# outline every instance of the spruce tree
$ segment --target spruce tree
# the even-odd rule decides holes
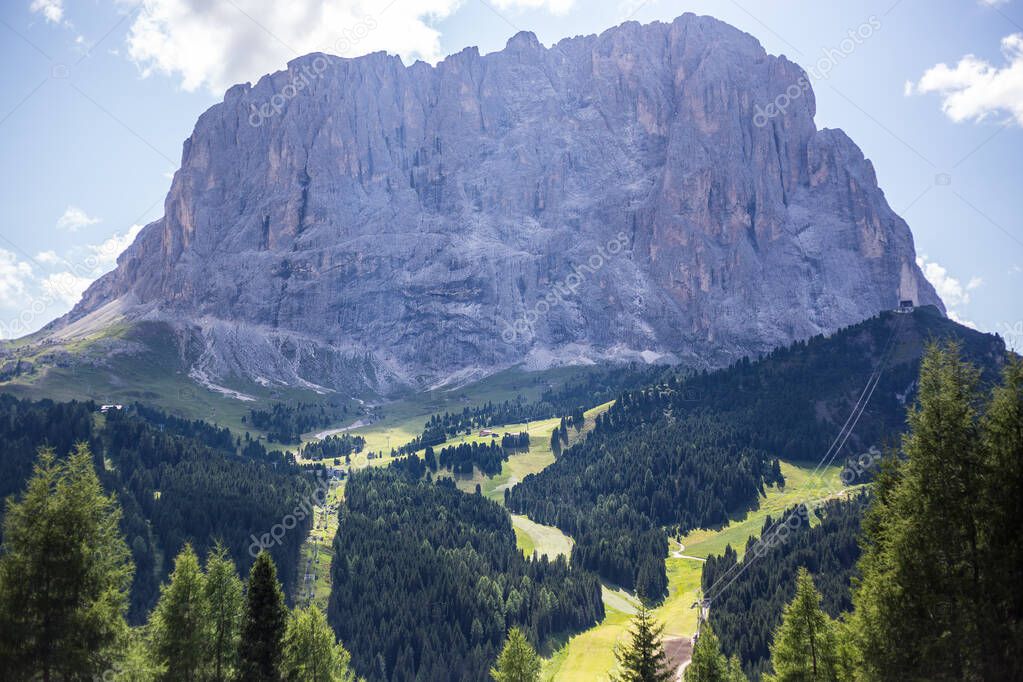
[[[663,626],[657,625],[651,612],[645,604],[641,605],[632,623],[631,640],[629,645],[615,652],[620,671],[614,679],[618,682],[667,682],[673,678],[673,672],[667,666],[667,657],[664,651],[662,641]]]
[[[775,674],[764,677],[767,682],[837,682],[837,653],[835,627],[828,615],[823,612],[820,606],[821,595],[816,589],[812,578],[807,570],[801,567],[798,572],[796,583],[796,593],[792,601],[785,607],[782,621],[774,634],[771,646],[771,663]]]
[[[862,677],[872,680],[958,680],[983,678],[977,659],[989,644],[983,631],[986,621],[983,576],[985,571],[983,548],[985,459],[980,445],[978,371],[960,359],[956,346],[931,346],[922,361],[917,406],[909,412],[909,431],[903,438],[904,463],[887,465],[874,485],[874,501],[864,521],[863,552],[858,567],[862,577],[854,593],[854,626],[849,630],[856,638],[856,657]]]
[[[207,556],[204,595],[208,611],[209,629],[206,653],[206,679],[216,682],[225,682],[233,677],[237,659],[243,604],[243,587],[233,563],[223,545],[219,541]]]
[[[490,672],[491,677],[497,682],[536,682],[540,679],[541,665],[540,657],[519,628],[514,627],[509,631],[506,641],[495,666]]]
[[[350,668],[350,655],[338,642],[322,611],[313,605],[305,609],[297,608],[289,615],[284,639],[283,658],[283,678],[289,682],[354,682],[355,677]]]
[[[190,545],[186,544],[176,558],[168,583],[162,586],[160,598],[150,620],[150,646],[154,662],[166,671],[158,677],[162,680],[190,682],[201,678],[207,656],[209,637],[209,615],[205,594],[205,583],[196,554]]]
[[[2,675],[9,679],[89,679],[110,669],[128,633],[125,617],[134,566],[119,527],[121,511],[114,497],[103,493],[88,446],[80,443],[66,460],[58,463],[51,450],[41,450],[23,496],[17,501],[8,500],[4,524],[4,544],[0,564],[0,657],[3,661]]]
[[[244,682],[280,682],[281,676],[283,639],[285,634],[287,611],[282,590],[277,578],[275,565],[269,553],[262,551],[257,557],[251,569],[247,586],[239,655],[238,679]]]
[[[704,622],[701,627],[699,635],[694,646],[691,661],[685,672],[685,682],[729,682],[729,663],[720,650],[720,643],[709,622]]]
[[[986,574],[982,574],[982,593],[990,604],[983,612],[988,618],[980,627],[985,634],[985,662],[982,669],[989,678],[1023,679],[1023,555],[1023,543],[1018,539],[1023,524],[1023,361],[1017,358],[1009,361],[1004,370],[1001,385],[993,391],[982,425],[985,460],[984,491],[976,502],[982,523],[980,541],[984,551]]]

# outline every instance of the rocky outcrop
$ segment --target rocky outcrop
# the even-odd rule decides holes
[[[314,53],[291,62],[286,70],[230,89],[223,100],[200,117],[170,188],[163,218],[147,226],[109,274],[94,283],[71,313],[50,328],[54,335],[118,300],[126,317],[173,321],[196,368],[207,376],[335,387],[360,380],[382,389],[402,384],[424,385],[516,364],[668,356],[710,367],[863,319],[906,298],[942,306],[916,265],[911,230],[888,206],[869,161],[842,131],[815,128],[813,90],[806,89],[772,117],[757,114],[806,76],[800,66],[766,53],[754,38],[712,18],[687,14],[668,24],[625,24],[597,36],[571,38],[546,49],[530,32],[513,36],[504,50],[483,56],[471,47],[433,66],[379,53],[349,60]]]

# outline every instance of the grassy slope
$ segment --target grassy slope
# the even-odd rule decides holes
[[[758,534],[767,515],[778,516],[785,509],[803,500],[815,500],[833,495],[841,486],[838,467],[830,467],[815,475],[811,466],[783,462],[781,466],[787,482],[785,489],[768,488],[758,509],[736,518],[723,529],[693,531],[679,542],[672,540],[672,551],[678,551],[684,544],[684,555],[700,557],[721,553],[728,542],[742,553],[747,539]],[[604,586],[603,595],[607,615],[600,624],[570,639],[545,661],[544,679],[591,681],[605,679],[615,666],[614,645],[627,633],[630,619],[638,603],[634,596],[622,590]],[[556,418],[523,424],[511,424],[492,429],[500,433],[527,430],[532,438],[530,452],[511,456],[497,476],[487,477],[478,474],[456,481],[460,489],[472,493],[478,483],[485,496],[503,503],[503,490],[531,473],[539,472],[555,460],[549,446],[550,432],[560,423]],[[696,630],[697,612],[690,607],[699,597],[702,562],[692,559],[667,557],[669,596],[655,612],[659,621],[665,624],[665,637],[690,636]],[[395,406],[390,416],[371,426],[355,431],[367,437],[368,449],[390,435],[394,446],[400,436],[408,435],[403,442],[415,435],[425,418],[422,414],[413,417],[407,416],[431,407],[435,398],[411,400]],[[524,517],[513,515],[517,543],[527,556],[536,552],[553,556],[571,551],[572,540],[558,529],[536,523]],[[570,442],[584,437],[593,426],[596,416],[610,408],[610,402],[586,411],[587,422],[581,433],[569,428]],[[389,458],[368,461],[363,457],[353,458],[353,468],[389,463]],[[448,444],[486,440],[475,433],[450,440]],[[322,584],[323,571],[318,571],[316,594],[329,594],[329,584]]]
[[[769,488],[761,499],[760,508],[733,520],[723,529],[694,531],[682,539],[685,556],[701,557],[721,553],[728,542],[742,554],[747,538],[758,534],[767,515],[778,517],[783,510],[803,501],[813,501],[832,496],[841,489],[840,468],[832,466],[812,476],[813,466],[782,462],[782,470],[787,482],[784,489]],[[609,598],[605,591],[606,619],[593,628],[572,638],[545,662],[544,679],[590,682],[607,679],[615,665],[614,646],[627,635],[630,615],[622,609],[621,603]],[[664,637],[691,636],[697,626],[697,611],[690,606],[700,598],[700,582],[702,562],[694,559],[667,557],[669,596],[655,612],[658,621],[665,626]],[[681,545],[673,540],[672,551],[678,551]]]
[[[434,414],[460,411],[464,408],[480,406],[489,401],[501,402],[522,396],[528,403],[537,400],[548,387],[557,386],[588,369],[578,367],[567,367],[538,372],[529,372],[514,368],[496,374],[473,384],[457,388],[441,388],[409,396],[372,408],[372,424],[350,429],[351,433],[366,438],[366,445],[362,453],[351,458],[353,468],[386,464],[390,460],[368,460],[365,453],[385,453],[406,443],[422,433],[426,421]],[[508,425],[495,429],[500,431],[527,430],[518,425]],[[472,436],[449,440],[449,444],[483,439]],[[544,422],[531,422],[529,430],[532,435],[539,430]],[[333,428],[347,427],[356,421],[354,417],[347,423],[337,424]],[[315,433],[305,434],[303,441],[315,440]],[[536,463],[516,465],[529,469]],[[547,438],[552,427],[547,427]]]
[[[330,579],[330,566],[332,558],[332,547],[339,523],[337,510],[343,497],[343,483],[333,484],[327,497],[326,505],[315,507],[313,527],[301,549],[299,578],[302,588],[297,599],[304,604],[312,603],[325,611],[329,600],[331,586]]]
[[[474,492],[477,482],[489,498],[503,503],[503,487],[511,481],[518,481],[530,473],[538,472],[554,461],[549,442],[551,431],[560,424],[560,419],[549,419],[525,424],[506,425],[496,429],[499,433],[529,431],[532,443],[529,452],[513,455],[503,464],[501,473],[493,477],[474,476],[457,481],[458,487],[467,492]],[[322,508],[317,508],[314,531],[303,548],[301,576],[311,556],[316,556],[313,585],[314,603],[325,607],[330,593],[329,570],[331,550],[338,523],[337,513],[326,514]],[[512,516],[519,548],[529,557],[536,551],[551,557],[571,551],[572,540],[558,529],[537,524],[525,517]],[[421,425],[427,417],[419,413],[435,404],[436,397],[420,400],[410,399],[396,403],[390,412],[398,420]],[[485,383],[465,389],[481,402],[515,396],[500,391],[522,389],[522,384],[500,376],[496,386]],[[401,422],[384,420],[356,431],[367,439],[367,452],[373,443],[386,442],[387,434],[396,439]],[[585,412],[586,422],[581,432],[569,429],[570,444],[582,438],[594,427],[596,416],[611,407],[609,402]],[[352,469],[387,465],[393,460],[388,457],[370,460],[362,453],[352,457]],[[450,440],[448,444],[490,439],[473,435]],[[332,501],[338,502],[343,492],[343,484],[332,495]],[[404,443],[420,431],[399,442]]]

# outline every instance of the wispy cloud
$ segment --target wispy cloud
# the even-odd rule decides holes
[[[101,222],[101,219],[90,216],[82,209],[76,206],[69,205],[58,219],[55,225],[60,229],[66,230],[74,232],[83,227],[89,226]]]

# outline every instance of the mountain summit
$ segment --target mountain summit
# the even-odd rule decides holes
[[[871,163],[842,131],[815,128],[815,99],[802,68],[782,57],[770,56],[754,38],[712,18],[687,14],[670,23],[627,23],[598,35],[566,39],[547,49],[530,32],[513,36],[503,50],[485,55],[470,47],[432,66],[380,53],[352,59],[310,54],[254,84],[237,85],[198,120],[166,199],[164,217],[146,226],[112,271],[91,286],[75,309],[45,330],[56,341],[115,324],[154,320],[169,324],[181,355],[196,377],[325,388],[423,386],[480,375],[521,362],[534,366],[613,359],[670,357],[705,368],[860,321],[905,299],[941,307],[941,302],[916,265],[911,231],[885,200]],[[808,85],[769,116],[764,109],[801,83]]]

